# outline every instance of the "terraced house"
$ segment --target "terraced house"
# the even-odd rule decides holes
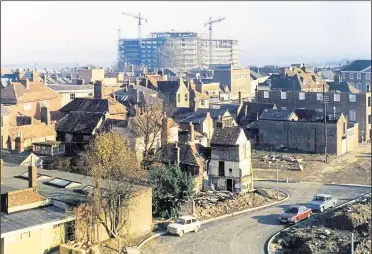
[[[343,81],[350,82],[354,87],[362,92],[366,92],[371,91],[371,60],[355,60],[348,65],[346,66],[342,69],[340,71],[341,78]]]

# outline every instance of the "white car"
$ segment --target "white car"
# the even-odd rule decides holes
[[[182,237],[184,233],[190,232],[195,231],[193,232],[198,232],[201,226],[201,223],[195,217],[191,216],[182,216],[177,219],[174,223],[168,225],[167,229],[169,233],[174,235],[178,235]]]

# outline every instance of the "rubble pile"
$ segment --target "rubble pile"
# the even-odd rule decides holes
[[[253,192],[247,193],[243,195],[238,195],[234,193],[226,191],[207,191],[199,193],[197,197],[194,198],[195,204],[195,215],[201,220],[209,218],[217,217],[222,215],[231,213],[254,207],[260,206],[268,203],[276,201],[277,195],[276,190],[266,189],[260,189]],[[279,198],[282,199],[284,198],[284,194],[279,191]]]
[[[292,254],[298,253],[311,254],[315,253],[319,254],[326,253],[351,253],[351,234],[354,233],[354,246],[355,254],[372,253],[371,240],[372,235],[371,232],[371,197],[349,205],[332,212],[315,217],[313,219],[298,226],[282,232],[277,236],[274,242],[278,247],[275,253]]]

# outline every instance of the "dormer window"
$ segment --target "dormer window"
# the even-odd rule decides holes
[[[81,183],[68,180],[60,178],[55,178],[52,180],[43,184],[45,184],[60,188],[71,188],[76,187],[81,185]]]

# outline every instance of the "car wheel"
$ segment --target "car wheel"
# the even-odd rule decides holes
[[[294,224],[297,224],[299,221],[297,218],[294,220]]]
[[[307,219],[310,219],[311,215],[311,213],[309,213]]]
[[[179,236],[180,237],[182,237],[184,235],[184,231],[182,231],[184,230],[180,231]]]
[[[199,227],[196,227],[194,231],[195,233],[199,231]]]

